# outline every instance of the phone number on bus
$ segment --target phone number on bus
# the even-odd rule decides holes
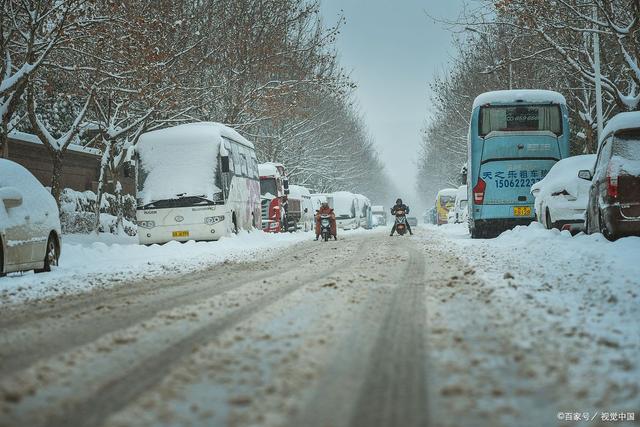
[[[532,178],[527,179],[501,179],[495,180],[496,188],[527,188],[540,181],[542,179]]]

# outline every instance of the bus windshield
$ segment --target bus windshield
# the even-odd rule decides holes
[[[557,135],[561,135],[563,131],[562,126],[561,108],[557,105],[513,105],[511,106],[485,106],[480,109],[479,135],[483,137],[494,131],[509,132],[549,131]]]

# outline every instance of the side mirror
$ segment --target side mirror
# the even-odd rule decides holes
[[[580,170],[578,173],[578,177],[585,180],[590,181],[593,179],[593,176],[590,170]]]
[[[304,211],[304,213],[308,213],[308,208],[305,208]]]
[[[283,181],[284,193],[286,195],[290,194],[289,185],[289,183],[288,179],[284,179]]]
[[[6,187],[1,189],[0,190],[0,198],[4,204],[6,209],[9,209],[21,206],[23,202],[23,197],[19,190],[11,187]]]
[[[222,156],[221,159],[221,165],[222,171],[223,173],[227,173],[230,172],[230,165],[229,156]]]

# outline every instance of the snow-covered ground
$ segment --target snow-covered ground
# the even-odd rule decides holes
[[[105,233],[98,236],[78,234],[64,236],[59,267],[49,273],[37,274],[31,272],[12,274],[6,277],[0,278],[0,305],[89,291],[98,287],[106,287],[132,281],[136,281],[159,276],[183,274],[199,270],[227,261],[252,260],[271,253],[275,249],[283,248],[299,242],[312,239],[312,233],[272,234],[255,231],[250,233],[246,231],[231,237],[224,237],[218,242],[172,242],[162,245],[143,246],[138,244],[138,237],[121,236]]]
[[[579,235],[572,237],[567,231],[547,230],[537,223],[503,233],[496,239],[471,240],[466,225],[425,226],[427,233],[422,234],[425,244],[458,255],[470,267],[432,296],[437,300],[431,308],[432,329],[449,331],[445,336],[460,334],[459,341],[443,341],[444,352],[434,352],[436,364],[462,366],[461,374],[445,371],[443,397],[471,396],[468,413],[485,417],[501,414],[501,425],[541,425],[541,417],[524,423],[522,416],[535,408],[549,426],[558,411],[588,413],[600,420],[602,413],[637,410],[640,396],[640,237],[632,237],[610,242],[600,235]],[[461,277],[478,277],[476,286],[458,286]],[[513,379],[513,372],[521,373],[523,387]],[[468,366],[475,366],[473,378],[468,375]],[[559,425],[593,425],[581,423],[566,424],[559,421]],[[460,404],[461,399],[452,399],[452,405]],[[444,403],[441,411],[453,409]],[[431,346],[441,345],[433,337]]]

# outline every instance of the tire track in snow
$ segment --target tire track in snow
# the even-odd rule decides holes
[[[270,263],[266,260],[259,263],[273,268],[249,273],[247,278],[247,269],[252,267],[252,263],[241,263],[228,266],[218,265],[204,273],[166,279],[152,280],[151,286],[142,282],[98,292],[74,296],[70,302],[57,301],[54,307],[45,306],[32,311],[31,304],[27,304],[20,316],[14,316],[16,309],[3,314],[0,319],[0,328],[3,332],[0,338],[0,377],[25,368],[45,357],[49,357],[89,343],[104,335],[145,321],[165,310],[188,305],[200,300],[217,296],[257,281],[271,279],[286,274],[289,266],[280,264],[281,260],[293,259],[294,254],[300,258],[313,253],[313,249],[298,247],[281,252],[276,259],[277,263]],[[70,318],[75,320],[70,326]]]
[[[427,390],[425,373],[426,359],[425,336],[426,318],[424,292],[425,261],[423,254],[414,248],[414,244],[405,238],[390,241],[389,253],[409,253],[405,272],[390,285],[396,286],[389,295],[382,297],[376,294],[377,301],[371,301],[376,307],[385,307],[385,311],[363,310],[351,330],[339,343],[319,384],[303,410],[289,425],[294,426],[304,425],[308,427],[367,426],[427,426],[426,399]]]
[[[71,389],[66,401],[52,403],[36,396],[30,402],[30,407],[20,409],[20,401],[16,404],[10,424],[35,426],[40,425],[55,427],[72,425],[77,426],[98,426],[111,414],[123,408],[145,391],[158,384],[164,377],[172,365],[191,352],[198,345],[215,340],[219,335],[302,287],[308,283],[316,281],[335,273],[336,269],[346,268],[363,256],[367,240],[355,238],[357,248],[349,253],[350,257],[319,271],[304,271],[304,266],[296,265],[298,269],[295,273],[286,270],[276,275],[289,274],[283,281],[289,280],[291,283],[279,284],[278,288],[262,295],[232,311],[219,317],[180,339],[172,341],[160,351],[146,357],[144,349],[137,349],[135,363],[113,372],[113,376],[101,379],[99,384],[89,384],[82,375],[70,376],[56,387]],[[96,391],[85,396],[76,395],[88,390]],[[242,287],[252,284],[246,281]],[[36,394],[43,391],[37,388]],[[0,418],[0,426],[4,420]],[[129,344],[134,347],[137,343]]]

